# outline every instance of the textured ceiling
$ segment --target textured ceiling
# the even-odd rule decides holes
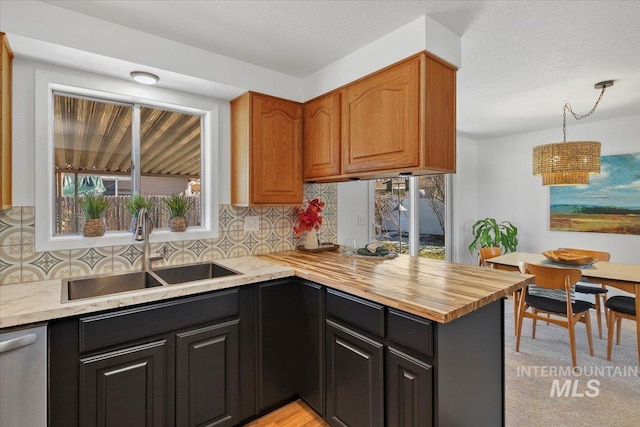
[[[295,76],[304,77],[363,46],[425,14],[462,36],[462,66],[458,74],[458,130],[464,135],[478,139],[558,127],[559,137],[563,102],[570,101],[577,113],[588,112],[599,93],[592,87],[597,81],[616,79],[616,85],[608,91],[597,112],[587,120],[594,121],[640,113],[640,2],[636,1],[271,1],[260,1],[46,1],[51,4]]]

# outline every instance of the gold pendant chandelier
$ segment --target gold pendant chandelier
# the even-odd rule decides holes
[[[542,176],[542,184],[555,186],[562,185],[585,185],[589,183],[589,174],[600,173],[600,155],[601,143],[596,141],[566,141],[566,112],[569,111],[576,120],[590,116],[596,109],[603,96],[606,89],[615,83],[611,80],[596,83],[594,87],[601,90],[600,96],[589,113],[582,115],[578,115],[574,113],[569,103],[565,103],[563,110],[563,142],[554,143],[537,146],[533,150],[533,176]]]

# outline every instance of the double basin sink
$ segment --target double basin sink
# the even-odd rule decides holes
[[[156,287],[187,283],[196,281],[212,279],[241,274],[212,262],[160,268],[147,271],[126,273],[71,279],[63,279],[62,284],[62,301],[67,302],[75,300],[108,295]]]

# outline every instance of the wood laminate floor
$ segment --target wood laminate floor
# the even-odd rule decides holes
[[[244,427],[327,427],[329,425],[323,421],[321,417],[317,414],[308,406],[300,400],[296,400],[256,420],[245,425]]]

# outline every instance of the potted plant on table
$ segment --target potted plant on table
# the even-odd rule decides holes
[[[323,218],[320,214],[325,203],[316,198],[307,203],[305,207],[300,207],[294,208],[294,214],[297,214],[293,229],[297,236],[300,237],[304,231],[306,233],[304,243],[304,249],[318,249],[319,245],[317,231],[322,223]]]
[[[166,209],[169,213],[170,218],[169,221],[169,230],[176,232],[182,232],[186,231],[188,224],[186,216],[195,206],[195,199],[180,193],[181,194],[174,194],[163,200]]]
[[[485,218],[477,221],[472,227],[472,231],[474,238],[469,247],[470,252],[473,254],[476,249],[487,247],[498,247],[504,252],[512,252],[517,249],[518,241],[517,236],[518,228],[507,221],[503,221],[499,223],[494,218]]]
[[[138,219],[138,213],[141,208],[145,208],[147,212],[151,213],[155,207],[155,203],[153,199],[149,196],[144,196],[138,193],[134,193],[129,200],[126,201],[123,206],[126,211],[132,216],[129,231],[133,232],[137,229]],[[149,233],[153,228],[153,223],[149,219],[148,223]]]
[[[82,227],[83,236],[88,237],[98,237],[104,235],[106,229],[106,225],[102,216],[106,210],[110,207],[111,202],[107,197],[102,194],[88,193],[78,198],[77,202],[84,215],[85,220]]]

